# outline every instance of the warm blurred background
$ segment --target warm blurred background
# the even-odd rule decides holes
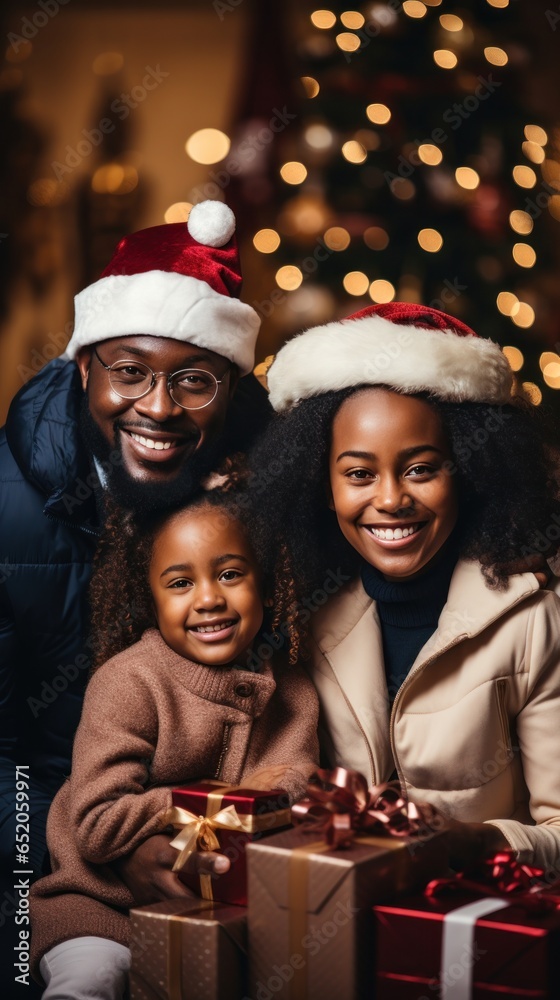
[[[142,227],[186,218],[191,204],[205,197],[227,199],[238,215],[246,280],[244,295],[264,317],[258,359],[263,362],[295,330],[392,298],[431,303],[456,315],[505,346],[521,390],[535,404],[560,405],[560,5],[554,0],[380,0],[350,7],[338,2],[322,9],[307,0],[39,0],[34,4],[2,0],[0,19],[4,55],[0,70],[1,173],[0,187],[0,423],[14,392],[63,347],[71,331],[73,294],[97,278],[121,235]]]

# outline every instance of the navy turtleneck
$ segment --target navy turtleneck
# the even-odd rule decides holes
[[[362,582],[367,594],[375,600],[381,625],[385,666],[389,698],[392,703],[420,650],[437,628],[439,617],[447,598],[450,582],[458,557],[457,545],[450,540],[445,546],[435,564],[426,572],[409,580],[389,581],[369,563],[363,563],[361,571]]]

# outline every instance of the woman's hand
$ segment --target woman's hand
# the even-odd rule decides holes
[[[429,830],[435,832],[444,832],[449,852],[450,864],[453,869],[460,870],[472,866],[502,850],[509,850],[510,846],[500,829],[490,824],[463,822],[446,817],[442,813],[429,803],[416,803],[417,807],[425,825],[424,830]]]
[[[181,881],[172,869],[178,855],[178,851],[170,846],[171,836],[157,834],[148,838],[131,853],[113,864],[118,874],[130,891],[137,906],[145,905],[171,898],[181,897],[196,898],[195,894]],[[218,875],[228,870],[231,863],[226,856],[213,852],[196,852],[191,855],[183,871],[197,875],[203,874]]]

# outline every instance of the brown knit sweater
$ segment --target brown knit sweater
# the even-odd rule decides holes
[[[127,945],[129,929],[128,910],[135,902],[109,863],[128,854],[149,836],[162,830],[162,815],[171,805],[171,789],[188,782],[217,777],[229,784],[237,784],[259,767],[286,765],[285,777],[280,784],[294,801],[303,794],[307,778],[318,761],[317,739],[318,703],[313,685],[300,669],[275,663],[274,676],[268,664],[258,675],[243,670],[199,665],[180,656],[166,645],[157,630],[150,630],[133,646],[109,660],[93,676],[86,690],[81,720],[74,743],[72,773],[55,798],[48,816],[47,835],[53,873],[34,884],[31,902],[33,971],[45,952],[66,939],[87,935],[106,937]],[[227,731],[227,750],[220,761]]]

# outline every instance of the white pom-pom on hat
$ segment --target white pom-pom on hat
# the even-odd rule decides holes
[[[234,213],[227,205],[222,202],[213,200],[206,200],[195,205],[191,209],[187,223],[189,234],[199,243],[212,247],[221,247],[228,243],[235,232],[236,224]]]

